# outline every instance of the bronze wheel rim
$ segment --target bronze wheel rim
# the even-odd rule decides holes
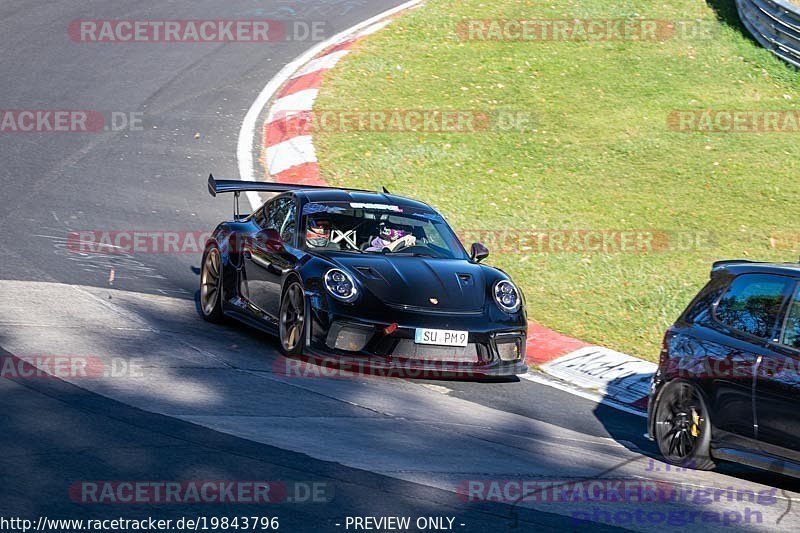
[[[280,338],[283,348],[288,352],[295,350],[298,345],[302,342],[305,310],[303,290],[298,283],[293,283],[288,289],[282,301],[281,305],[279,325],[280,333]]]
[[[200,290],[201,306],[204,314],[208,316],[212,314],[216,306],[220,296],[220,257],[219,252],[215,247],[209,250],[206,256],[201,275],[201,292]]]

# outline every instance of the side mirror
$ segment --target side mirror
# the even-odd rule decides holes
[[[489,251],[483,243],[476,242],[471,245],[470,256],[472,261],[479,262],[485,259],[489,256]]]
[[[279,232],[273,228],[268,228],[263,230],[259,234],[259,238],[264,245],[269,249],[275,251],[279,251],[283,250],[284,244]]]

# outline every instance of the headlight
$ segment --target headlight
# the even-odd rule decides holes
[[[325,287],[332,296],[342,301],[351,302],[357,297],[358,291],[352,277],[344,271],[335,268],[330,270],[325,274],[324,279]]]
[[[508,313],[515,313],[520,309],[522,301],[520,293],[514,284],[506,280],[501,280],[495,284],[493,292],[495,301],[502,310]]]

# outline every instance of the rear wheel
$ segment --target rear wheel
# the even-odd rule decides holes
[[[220,252],[216,245],[212,245],[206,251],[203,258],[201,273],[200,300],[200,305],[204,320],[215,323],[220,323],[224,321],[224,316],[222,308],[222,268]]]
[[[304,336],[305,328],[305,300],[304,291],[301,284],[296,281],[292,281],[282,295],[279,319],[279,333],[281,348],[284,354],[290,356],[296,356],[301,355],[305,342]]]
[[[702,394],[695,386],[688,382],[676,379],[666,384],[658,396],[655,407],[654,436],[661,452],[667,462],[689,468],[701,470],[710,470],[716,465],[710,454],[711,422],[707,406]]]

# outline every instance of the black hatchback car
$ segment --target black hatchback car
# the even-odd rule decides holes
[[[668,462],[699,469],[711,469],[717,460],[728,460],[795,476],[800,474],[800,306],[800,264],[775,264],[744,261],[722,261],[714,264],[709,281],[665,335],[658,365],[650,390],[648,429]]]

